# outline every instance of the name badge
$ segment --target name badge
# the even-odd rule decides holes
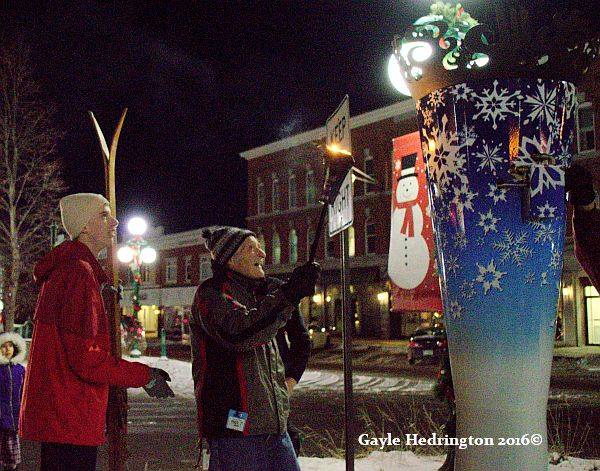
[[[248,413],[231,409],[228,414],[228,420],[227,418],[226,428],[242,432],[244,431],[246,423],[248,417]]]

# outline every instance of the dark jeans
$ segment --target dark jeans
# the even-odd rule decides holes
[[[86,446],[56,443],[41,442],[41,458],[40,471],[96,471],[97,446]]]
[[[291,442],[287,432],[281,435],[257,435],[241,437],[208,439],[210,454],[210,460],[209,471],[301,471]]]

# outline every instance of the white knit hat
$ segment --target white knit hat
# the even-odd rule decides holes
[[[72,240],[78,237],[85,226],[89,222],[91,218],[99,213],[103,210],[105,205],[110,205],[107,199],[101,195],[92,193],[76,193],[61,198],[59,205],[61,213],[61,218],[64,229]]]

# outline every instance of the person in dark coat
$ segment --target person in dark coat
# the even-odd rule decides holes
[[[275,339],[276,334],[292,316],[302,298],[312,295],[320,272],[319,264],[310,263],[297,267],[287,282],[266,278],[263,269],[265,254],[254,233],[246,229],[225,226],[206,229],[202,234],[212,255],[213,276],[199,286],[194,299],[190,321],[192,354],[192,369],[197,407],[199,439],[207,438],[210,454],[209,471],[300,471],[297,459],[287,431],[289,400],[284,366]]]
[[[287,323],[284,328],[280,329],[276,337],[276,339],[285,370],[285,381],[290,397],[294,388],[300,380],[306,368],[310,354],[311,348],[310,336],[298,309],[296,309]],[[288,432],[297,456],[300,454],[301,440],[299,431],[288,421]]]
[[[595,288],[600,292],[600,244],[598,238],[597,231],[600,226],[600,209],[596,197],[591,174],[581,165],[575,163],[565,171],[565,189],[568,194],[568,201],[573,207],[573,229],[575,253],[577,259],[587,274]]]
[[[25,368],[21,363],[25,361],[26,351],[26,344],[22,337],[16,333],[8,332],[0,335],[0,466],[4,466],[4,470],[14,470],[21,461],[20,444],[17,432],[18,428],[22,389],[25,373]]]

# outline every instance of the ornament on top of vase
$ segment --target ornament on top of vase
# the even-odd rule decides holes
[[[456,397],[458,437],[493,438],[495,446],[471,446],[457,451],[455,467],[458,471],[492,469],[545,471],[548,467],[546,413],[565,228],[564,170],[571,162],[576,100],[575,83],[581,79],[600,50],[600,36],[589,37],[574,25],[587,21],[576,13],[550,17],[539,30],[527,22],[533,13],[513,0],[496,7],[498,24],[495,31],[473,19],[461,6],[438,2],[431,7],[431,14],[414,22],[402,40],[395,38],[395,52],[404,80],[416,102],[419,131],[426,167],[440,281]],[[500,439],[519,440],[518,446],[499,446]],[[515,23],[502,24],[502,18],[515,18]],[[568,35],[545,40],[558,32]]]

